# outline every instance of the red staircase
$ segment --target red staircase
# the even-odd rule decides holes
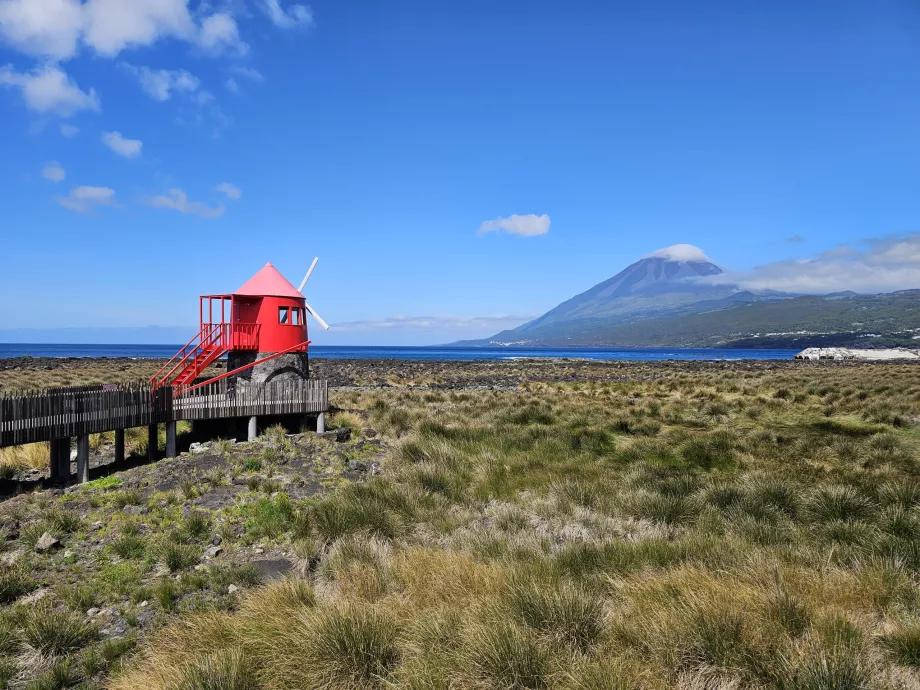
[[[171,385],[179,389],[190,384],[209,366],[232,349],[241,350],[257,350],[257,324],[203,323],[198,333],[165,365],[149,380],[154,388],[166,385]]]

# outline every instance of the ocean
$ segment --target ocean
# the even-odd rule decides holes
[[[666,360],[748,360],[792,359],[799,350],[782,349],[656,348],[536,348],[514,347],[462,348],[453,347],[359,346],[310,346],[311,357],[330,359],[374,359],[381,358],[413,360],[483,361],[510,360],[520,358],[573,358],[577,359],[653,361]],[[0,358],[23,357],[162,358],[172,358],[181,345],[45,344],[0,344]]]

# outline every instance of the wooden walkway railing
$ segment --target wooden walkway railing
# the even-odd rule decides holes
[[[153,389],[148,384],[129,386],[87,386],[47,390],[28,394],[0,396],[0,447],[31,443],[175,421],[270,415],[321,413],[328,409],[328,390],[326,380],[279,381],[263,384],[225,380],[176,397],[170,386]]]
[[[261,385],[225,379],[183,394],[175,398],[173,404],[175,420],[196,420],[251,416],[318,413],[326,411],[328,404],[328,392],[327,381],[312,379],[279,381]]]

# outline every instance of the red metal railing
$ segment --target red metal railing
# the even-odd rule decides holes
[[[202,323],[198,333],[149,379],[151,384],[156,387],[170,383],[176,379],[185,375],[200,362],[206,359],[211,361],[231,350],[258,350],[259,323]]]

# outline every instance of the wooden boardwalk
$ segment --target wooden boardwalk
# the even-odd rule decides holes
[[[258,384],[227,379],[176,396],[170,386],[153,389],[148,385],[123,386],[105,385],[54,389],[19,395],[0,396],[0,447],[86,436],[90,434],[185,420],[205,420],[276,415],[319,414],[328,410],[328,389],[326,381],[313,379],[275,382]]]

